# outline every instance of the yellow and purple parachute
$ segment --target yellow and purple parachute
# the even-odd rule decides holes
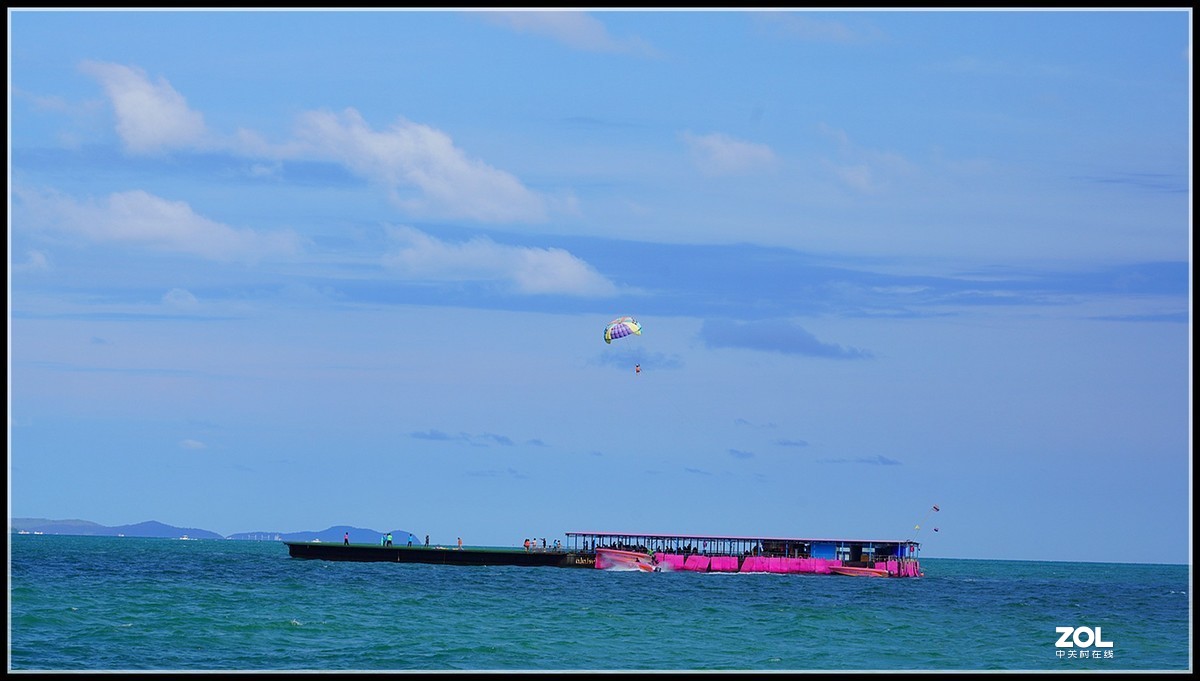
[[[605,327],[604,334],[604,338],[605,342],[611,344],[612,340],[630,335],[640,335],[642,332],[642,327],[635,319],[629,316],[624,316],[613,320]]]

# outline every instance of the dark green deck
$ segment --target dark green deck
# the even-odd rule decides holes
[[[571,567],[595,568],[595,555],[591,552],[580,552],[494,548],[451,548],[416,546],[389,546],[358,544],[342,544],[318,542],[283,542],[288,546],[289,554],[293,558],[341,561],[415,563],[454,565],[501,565]]]

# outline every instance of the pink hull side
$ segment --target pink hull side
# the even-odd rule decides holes
[[[873,568],[836,566],[838,567],[831,567],[830,571],[835,574],[851,576],[880,577],[885,577],[889,576],[886,571]]]
[[[676,570],[702,572],[782,573],[833,574],[880,577],[922,577],[919,565],[916,561],[900,561],[892,560],[875,562],[873,567],[857,567],[843,566],[840,560],[820,558],[796,558],[753,556],[711,556],[696,554],[655,553],[653,558],[643,553],[601,548],[596,550],[596,567],[600,569],[632,569],[652,571],[657,567],[666,570]]]
[[[652,571],[654,567],[651,557],[646,554],[613,549],[599,548],[596,552],[596,558],[595,567],[599,569],[636,569],[644,571]]]

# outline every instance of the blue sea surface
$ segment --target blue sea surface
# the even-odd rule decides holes
[[[319,671],[484,670],[507,671],[615,670],[758,671],[887,670],[1191,671],[1190,566],[1182,565],[923,559],[923,579],[882,579],[802,574],[642,573],[544,567],[478,567],[290,559],[286,546],[278,542],[10,535],[9,671]],[[1058,647],[1057,627],[1087,627],[1113,646]]]

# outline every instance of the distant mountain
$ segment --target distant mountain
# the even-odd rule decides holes
[[[33,533],[88,536],[115,536],[164,538],[221,539],[279,541],[304,541],[341,542],[345,534],[349,532],[351,543],[377,543],[386,533],[371,529],[340,525],[317,531],[286,532],[270,531],[236,533],[227,537],[211,531],[195,528],[181,528],[154,521],[111,527],[88,521],[72,519],[62,520],[53,520],[41,518],[11,518],[10,523],[10,533]],[[392,530],[393,544],[407,543],[410,532],[403,530]],[[413,534],[413,543],[423,542]]]
[[[10,532],[21,532],[51,534],[93,536],[110,536],[176,538],[184,536],[200,539],[224,539],[222,535],[206,530],[194,528],[180,528],[153,521],[149,521],[135,524],[110,527],[84,520],[55,520],[35,518],[13,518],[10,522]]]

